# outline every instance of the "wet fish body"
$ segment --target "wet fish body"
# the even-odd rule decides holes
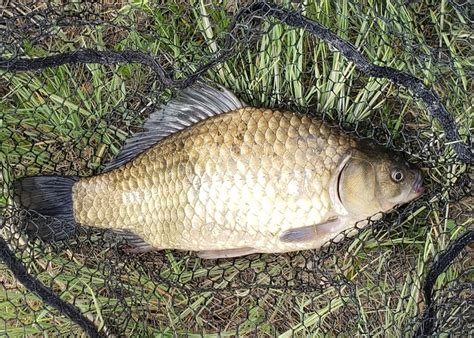
[[[275,253],[318,248],[345,230],[375,213],[417,197],[421,192],[420,174],[416,169],[387,153],[373,154],[354,139],[318,120],[292,112],[248,107],[227,90],[218,89],[201,84],[185,91],[179,100],[170,103],[162,111],[155,113],[145,125],[145,132],[136,136],[126,144],[122,153],[103,174],[75,180],[68,191],[71,204],[70,217],[75,223],[121,231],[139,250],[162,249],[198,250],[204,258],[237,256],[255,252]],[[388,170],[387,176],[394,184],[393,169],[408,179],[400,200],[388,201],[381,195],[382,204],[358,207],[356,199],[365,198],[353,190],[369,181],[369,189],[376,189],[378,182],[370,183],[377,174],[363,164],[363,162],[382,162]],[[25,180],[23,186],[17,186],[18,191],[29,191],[30,208],[41,210],[31,197],[31,189]],[[377,197],[372,193],[366,203],[373,204]]]

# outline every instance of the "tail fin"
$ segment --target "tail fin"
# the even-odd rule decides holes
[[[34,233],[45,241],[52,241],[65,239],[75,233],[76,229],[73,212],[72,190],[73,184],[80,179],[74,176],[35,176],[19,179],[14,184],[15,201],[24,208],[35,212],[28,219],[28,231]]]

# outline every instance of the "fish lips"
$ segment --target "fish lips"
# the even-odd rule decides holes
[[[425,189],[425,188],[423,185],[423,176],[419,170],[416,170],[415,173],[415,180],[413,184],[412,189],[411,196],[412,194],[413,198],[416,198],[420,196],[424,193]]]

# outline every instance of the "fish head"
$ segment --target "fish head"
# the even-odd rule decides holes
[[[384,149],[373,146],[366,146],[360,149],[354,149],[343,166],[340,170],[337,182],[337,189],[339,201],[348,213],[363,218],[368,217],[380,212],[386,212],[397,206],[408,202],[420,196],[424,191],[422,174],[419,169],[405,160],[401,154],[387,151]]]

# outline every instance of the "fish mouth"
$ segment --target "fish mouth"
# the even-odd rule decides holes
[[[424,193],[425,189],[423,186],[423,178],[422,174],[418,171],[416,171],[415,174],[415,181],[412,188],[412,194],[414,198],[418,197]]]

